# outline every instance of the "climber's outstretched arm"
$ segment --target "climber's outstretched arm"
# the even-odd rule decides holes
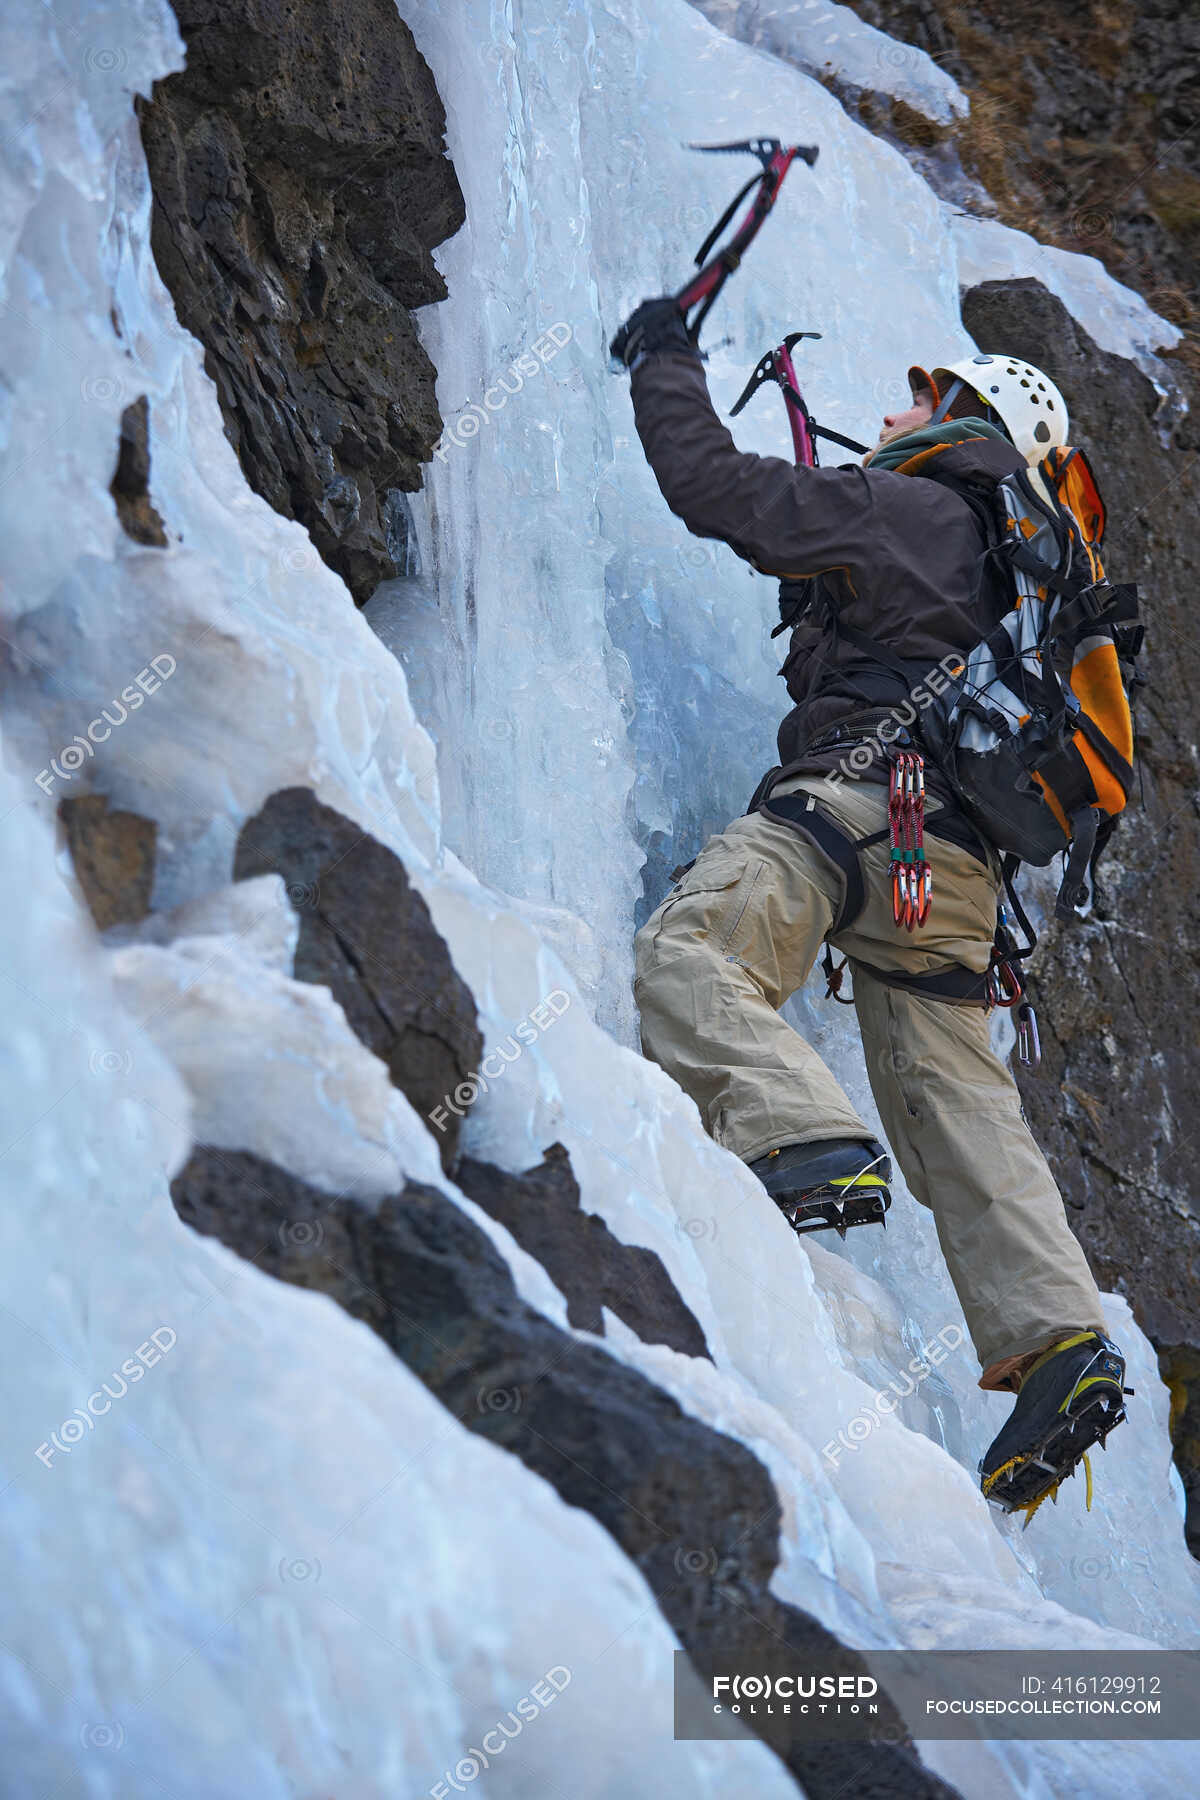
[[[857,590],[879,580],[882,574],[918,576],[928,569],[930,542],[943,536],[947,527],[947,497],[932,483],[924,484],[884,471],[803,468],[782,458],[741,452],[712,406],[703,364],[684,352],[664,351],[644,356],[633,369],[631,388],[636,428],[667,505],[698,536],[720,539],[764,573],[799,575],[844,567]],[[964,517],[963,549],[970,530]]]

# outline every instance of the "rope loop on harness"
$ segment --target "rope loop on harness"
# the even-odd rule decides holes
[[[827,983],[825,999],[831,998],[843,1005],[854,1005],[853,996],[841,994],[841,988],[849,959],[844,957],[840,964],[835,964],[832,948],[826,943],[822,967]]]

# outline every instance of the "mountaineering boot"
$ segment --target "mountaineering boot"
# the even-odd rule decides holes
[[[890,1205],[891,1164],[882,1145],[874,1140],[835,1139],[782,1146],[748,1164],[798,1233],[835,1228],[843,1238],[849,1226],[878,1222],[886,1226],[885,1214]]]
[[[982,1492],[1007,1512],[1026,1511],[1026,1526],[1042,1499],[1056,1499],[1058,1486],[1083,1460],[1087,1477],[1087,1507],[1091,1502],[1091,1473],[1085,1452],[1098,1441],[1103,1449],[1108,1433],[1126,1417],[1122,1398],[1134,1390],[1122,1387],[1126,1364],[1117,1346],[1097,1330],[1079,1332],[1045,1349],[1021,1378],[1015,1409],[979,1464]]]

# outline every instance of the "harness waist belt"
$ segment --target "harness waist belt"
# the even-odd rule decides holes
[[[894,713],[894,707],[871,712],[852,715],[842,723],[827,728],[801,746],[792,761],[797,761],[819,751],[871,740],[877,735],[879,726],[890,721]]]
[[[833,862],[844,877],[844,896],[828,935],[832,938],[852,924],[865,908],[866,894],[858,853],[863,848],[889,837],[887,829],[855,841],[819,807],[813,796],[802,791],[761,802],[753,809],[808,836]],[[923,973],[890,972],[852,958],[851,966],[883,984],[956,1005],[987,1008],[986,976],[961,965]]]
[[[986,1010],[986,974],[973,971],[962,965],[954,965],[946,969],[914,974],[880,969],[851,957],[851,967],[855,974],[860,970],[880,983],[959,1006],[976,1006]]]
[[[990,868],[990,853],[980,834],[963,813],[950,804],[944,804],[938,812],[925,815],[924,826],[925,835],[941,838],[965,850],[976,860]],[[775,800],[770,799],[773,788],[797,768],[794,763],[767,771],[751,799],[747,811],[771,811],[790,824],[801,822],[798,814],[803,813],[803,824],[808,828],[814,815],[812,798],[804,791]],[[844,844],[855,845],[827,814],[820,816],[831,830],[839,832]],[[855,848],[886,839],[888,832],[882,831],[870,838],[859,841]],[[821,845],[842,868],[841,856],[822,841]]]

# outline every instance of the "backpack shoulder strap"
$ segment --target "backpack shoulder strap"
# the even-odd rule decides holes
[[[771,640],[800,623],[804,617],[828,591],[820,575],[808,576],[780,578],[779,595],[780,621],[770,633]]]
[[[868,634],[833,613],[833,628],[838,634],[897,678],[908,690],[923,673],[928,673],[938,665],[924,662],[910,664],[901,659],[890,649]]]
[[[935,463],[928,469],[914,471],[926,479],[935,481],[964,501],[977,518],[989,546],[998,539],[999,533],[993,498],[998,482],[985,485],[975,481],[968,481],[952,473],[939,472]]]

